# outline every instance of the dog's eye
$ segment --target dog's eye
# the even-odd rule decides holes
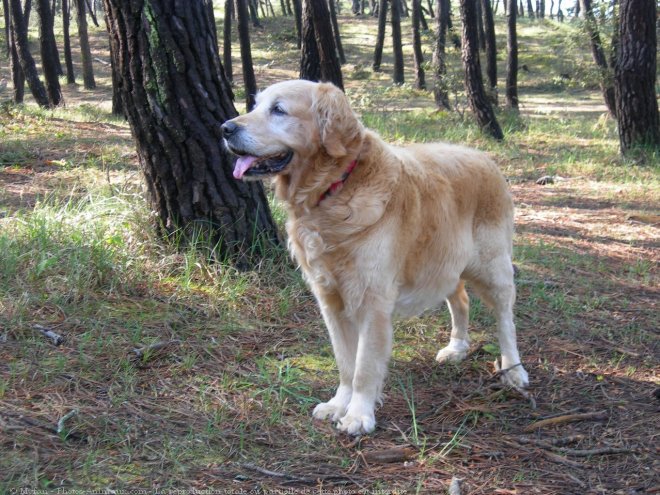
[[[271,114],[280,116],[287,115],[286,111],[281,107],[279,103],[275,103],[271,108]]]

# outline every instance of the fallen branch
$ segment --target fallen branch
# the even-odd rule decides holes
[[[58,435],[61,435],[65,430],[65,425],[66,421],[75,416],[78,414],[78,410],[74,409],[59,419],[56,431]]]
[[[550,452],[546,450],[539,450],[546,458],[554,462],[558,463],[572,467],[583,468],[584,466],[580,463],[569,459],[563,456]]]
[[[576,449],[562,448],[561,451],[566,454],[579,457],[584,457],[600,455],[607,455],[628,453],[635,452],[635,449],[630,448],[626,448],[604,447],[605,448],[585,449]]]
[[[152,355],[157,352],[161,351],[165,349],[171,345],[181,343],[181,340],[172,340],[168,341],[160,341],[150,345],[139,348],[132,349],[132,353],[136,356],[137,359],[141,360]]]
[[[589,420],[605,420],[609,418],[607,411],[602,411],[572,414],[571,414],[550,418],[538,421],[527,426],[522,430],[525,432],[530,432],[548,426],[580,421]]]
[[[362,455],[363,459],[368,463],[374,463],[381,464],[401,462],[409,460],[413,458],[417,455],[417,450],[410,447],[395,447],[393,448],[368,452],[363,452]]]
[[[52,341],[55,346],[61,345],[65,341],[64,337],[60,335],[48,328],[44,326],[38,324],[34,324],[33,327],[37,330],[43,335]]]
[[[463,481],[462,479],[455,476],[453,476],[448,489],[448,495],[461,495],[461,485]]]
[[[548,440],[542,440],[524,437],[517,437],[516,439],[519,443],[526,444],[531,444],[539,446],[545,448],[549,448],[560,447],[571,443],[575,443],[583,439],[584,439],[584,435],[572,435],[570,436]]]

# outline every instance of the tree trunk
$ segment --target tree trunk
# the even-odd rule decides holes
[[[532,3],[532,0],[527,0],[527,7],[528,17],[531,19],[535,18],[534,17],[534,11]],[[538,0],[537,1],[537,7],[538,5]]]
[[[64,54],[67,77],[67,84],[75,84],[75,75],[71,50],[70,33],[70,5],[69,0],[62,0],[63,31]]]
[[[493,104],[497,105],[497,53],[495,29],[492,9],[490,0],[481,0],[484,24],[486,49],[486,72],[488,79],[488,92]]]
[[[231,44],[232,40],[232,21],[234,6],[234,0],[225,0],[224,9],[223,40],[223,65],[226,77],[230,83],[233,83],[233,67],[231,55],[232,53],[232,48]]]
[[[433,56],[433,64],[435,72],[434,96],[435,102],[438,108],[444,108],[451,110],[446,79],[446,56],[445,52],[450,8],[450,0],[438,0],[438,7],[436,21],[437,36],[435,48]]]
[[[619,45],[615,68],[616,106],[621,152],[625,154],[637,146],[648,146],[656,152],[660,149],[660,122],[655,90],[657,57],[656,14],[655,0],[621,0],[618,31]]]
[[[302,36],[303,38],[302,29],[302,7],[301,0],[292,0],[294,10],[295,22],[297,33],[297,48],[300,49],[302,48]]]
[[[374,53],[374,58],[372,68],[374,72],[379,72],[381,63],[384,43],[386,22],[387,18],[387,10],[388,0],[379,0],[378,17],[378,25],[377,38]]]
[[[54,19],[51,11],[50,0],[37,0],[36,9],[39,17],[40,43],[41,61],[46,83],[46,90],[51,106],[56,106],[60,104],[62,97],[58,74],[58,66],[57,61],[59,58],[54,33]]]
[[[257,92],[257,87],[251,52],[251,46],[249,30],[248,13],[248,4],[251,0],[236,0],[236,7],[238,31],[241,55],[243,78],[245,89],[247,110],[250,111],[255,105],[255,99]]]
[[[402,46],[401,27],[400,19],[401,15],[401,0],[391,0],[392,8],[391,20],[394,61],[394,67],[393,80],[395,84],[404,84],[404,63]]]
[[[246,2],[250,17],[255,28],[260,28],[261,26],[258,16],[256,2],[252,0],[242,0]],[[240,2],[241,0],[236,0]]]
[[[103,0],[111,28],[111,43],[119,55],[122,95],[148,189],[149,196],[161,233],[168,238],[193,242],[200,247],[209,249],[215,258],[234,260],[242,266],[267,254],[268,248],[279,241],[261,183],[236,181],[232,177],[233,160],[221,144],[221,123],[238,115],[232,103],[231,88],[224,75],[213,39],[211,20],[204,2],[173,2],[166,0]]]
[[[93,64],[91,50],[89,40],[87,24],[85,0],[74,0],[76,5],[78,32],[81,52],[83,75],[83,84],[85,89],[95,89],[96,86],[93,69]]]
[[[331,23],[327,22],[330,16],[327,0],[304,0],[304,2],[310,4],[316,42],[318,52],[320,61],[320,73],[322,81],[330,82],[343,90],[343,79],[334,36]]]
[[[13,29],[10,29],[10,66],[12,78],[13,90],[13,101],[17,104],[21,104],[24,102],[25,86],[25,77],[21,67],[16,46],[15,38],[13,33]],[[11,26],[11,17],[6,17],[6,18]],[[10,16],[9,11],[7,11],[7,15]]]
[[[413,0],[412,7],[413,40],[414,65],[416,78],[415,79],[415,88],[422,90],[426,89],[424,66],[423,68],[424,61],[421,44],[420,24],[421,10],[421,0]]]
[[[519,104],[517,86],[518,62],[517,24],[517,17],[516,0],[505,0],[508,2],[507,17],[507,65],[506,92],[505,96],[508,107],[517,112],[519,109]]]
[[[503,140],[503,133],[497,121],[492,107],[485,94],[480,65],[477,26],[477,17],[476,2],[472,0],[461,0],[460,5],[461,16],[463,25],[462,46],[462,57],[465,74],[465,86],[470,106],[481,128],[497,140]]]
[[[51,106],[45,87],[39,78],[35,62],[29,50],[27,28],[22,12],[20,0],[10,0],[12,37],[15,43],[18,60],[26,81],[36,102],[43,107],[50,108]]]
[[[329,8],[331,23],[332,21],[332,32],[333,30],[335,44],[340,64],[346,64],[346,59],[343,47],[341,40],[341,36],[338,23],[334,0],[327,0],[327,4]]]
[[[5,47],[7,56],[9,57],[11,53],[11,47],[10,20],[9,7],[8,0],[2,0],[3,11],[5,23],[4,29],[5,31]]]
[[[600,85],[606,105],[611,116],[616,118],[616,102],[612,70],[608,65],[601,41],[596,20],[593,13],[591,0],[581,0],[582,8],[585,21],[585,27],[590,40],[592,56],[600,72]]]
[[[480,0],[476,0],[475,5],[477,19],[478,37],[479,47],[481,51],[485,51],[486,47],[485,34],[483,22],[482,3]]]
[[[301,22],[302,35],[301,60],[300,65],[300,78],[312,81],[319,81],[321,77],[321,66],[314,27],[312,6],[309,1],[302,1],[302,24]]]

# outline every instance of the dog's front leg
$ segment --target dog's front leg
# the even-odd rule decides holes
[[[372,432],[375,428],[375,404],[379,400],[386,374],[392,346],[392,334],[391,311],[375,307],[377,305],[364,304],[359,312],[364,314],[357,320],[359,331],[359,338],[352,387],[352,396],[345,415],[338,420],[338,429],[352,435],[357,435]]]
[[[321,309],[330,337],[340,376],[340,382],[334,397],[327,402],[318,404],[313,411],[313,417],[317,419],[329,419],[336,422],[345,415],[352,396],[352,385],[355,369],[355,363],[358,344],[358,331],[348,319],[344,316],[342,311],[325,298],[319,297]]]

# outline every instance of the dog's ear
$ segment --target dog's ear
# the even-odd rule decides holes
[[[362,126],[350,107],[347,97],[339,88],[330,83],[318,83],[312,108],[320,134],[321,144],[329,155],[334,158],[340,158],[347,154],[346,147],[362,133]]]

